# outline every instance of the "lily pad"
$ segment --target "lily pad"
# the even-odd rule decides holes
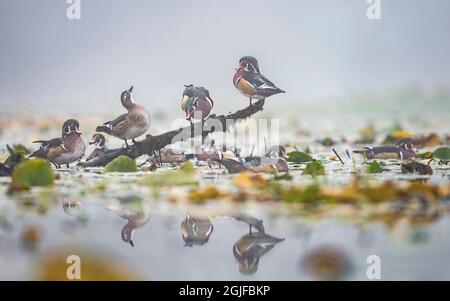
[[[450,159],[450,148],[448,147],[439,147],[433,152],[433,156],[431,156],[435,159],[443,160],[445,161],[449,161]]]
[[[310,175],[314,177],[317,176],[326,174],[325,173],[325,169],[321,162],[317,161],[312,161],[314,162],[310,162],[305,166],[307,167],[303,170],[303,174],[306,175]]]
[[[105,172],[133,172],[137,171],[137,168],[135,160],[127,156],[124,155],[123,154],[106,165],[105,170]]]
[[[41,159],[36,159],[32,160],[28,160],[21,163],[16,167],[12,175],[12,180],[11,187],[20,187],[24,189],[34,186],[48,186],[53,184],[54,174],[51,167],[49,162],[45,160]]]
[[[198,179],[194,168],[191,163],[185,162],[179,170],[151,174],[142,178],[139,183],[142,185],[156,186],[163,185],[194,185],[198,184]]]
[[[372,173],[370,174],[379,173],[383,172],[383,170],[379,162],[375,160],[372,162],[371,162],[367,169],[367,173]]]
[[[415,156],[419,159],[423,159],[421,160],[427,159],[431,159],[433,156],[433,152],[426,152],[418,154]]]
[[[303,163],[310,162],[314,160],[311,156],[304,152],[298,151],[293,151],[289,153],[288,154],[288,159],[286,159],[290,162],[299,163]]]

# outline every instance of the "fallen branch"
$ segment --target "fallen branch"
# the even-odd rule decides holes
[[[101,156],[100,156],[81,164],[86,167],[95,167],[104,166],[117,157],[121,155],[126,155],[135,159],[143,155],[152,155],[154,151],[157,151],[165,147],[174,143],[199,136],[205,137],[216,131],[221,131],[226,132],[233,123],[238,120],[243,120],[262,110],[265,102],[264,100],[259,100],[251,106],[233,113],[226,115],[211,115],[204,123],[203,132],[202,129],[202,123],[201,121],[194,123],[194,130],[192,135],[190,126],[171,131],[155,136],[148,135],[143,141],[137,141],[132,145],[126,148],[114,149]]]

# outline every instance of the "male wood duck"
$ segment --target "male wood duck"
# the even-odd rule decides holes
[[[257,61],[254,57],[249,56],[245,56],[239,60],[239,64],[234,75],[233,79],[233,83],[236,88],[244,95],[248,97],[250,101],[250,107],[252,104],[252,99],[264,99],[275,94],[282,93],[286,92],[277,87],[268,79],[260,73],[259,65]]]
[[[202,125],[204,119],[208,117],[214,105],[214,102],[211,98],[209,92],[206,88],[202,87],[197,87],[191,84],[185,85],[185,89],[183,93],[181,104],[181,109],[186,113],[186,119],[190,121],[191,125],[191,135],[193,135],[193,119],[202,120]]]
[[[182,236],[186,246],[202,245],[208,242],[209,238],[213,231],[213,225],[210,220],[207,216],[193,216],[188,214],[181,224]]]
[[[134,139],[144,134],[150,127],[150,116],[148,111],[142,106],[135,103],[132,97],[133,85],[127,90],[123,91],[121,95],[121,104],[129,111],[126,113],[121,115],[114,120],[106,122],[102,126],[98,126],[96,130],[98,132],[102,132],[124,140],[127,147],[129,146],[127,140],[132,139],[134,142]]]
[[[260,258],[274,247],[275,245],[284,240],[284,239],[277,238],[269,235],[263,232],[257,232],[253,233],[251,232],[243,236],[234,244],[233,249],[233,253],[236,259],[239,263],[239,271],[243,274],[248,274],[246,275],[254,274],[257,270]]]
[[[106,153],[106,146],[105,144],[106,140],[103,134],[95,133],[92,137],[91,142],[90,140],[89,145],[93,145],[96,147],[95,148],[92,152],[87,158],[86,161],[92,160],[93,159]]]
[[[40,140],[32,142],[41,144],[41,148],[28,157],[37,157],[47,159],[58,168],[60,168],[62,164],[66,164],[69,168],[69,164],[78,160],[81,159],[85,151],[85,142],[81,135],[79,128],[79,122],[73,118],[65,121],[62,128],[62,134],[61,138],[56,138],[49,140]]]
[[[417,150],[414,145],[413,141],[410,139],[403,139],[395,146],[378,146],[376,147],[366,146],[364,150],[356,150],[352,152],[363,155],[366,159],[396,159],[405,160],[415,158],[417,154]]]

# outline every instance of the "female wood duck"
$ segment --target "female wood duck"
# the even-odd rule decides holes
[[[150,127],[150,116],[148,111],[140,105],[136,104],[132,98],[133,85],[130,89],[123,91],[121,95],[121,104],[129,111],[126,113],[121,115],[114,120],[105,123],[101,126],[97,127],[96,131],[105,133],[124,140],[127,147],[128,147],[127,139],[134,139],[144,134]]]
[[[41,148],[28,157],[38,157],[46,159],[55,165],[55,167],[60,168],[62,164],[66,164],[69,168],[69,164],[78,160],[81,159],[85,151],[85,140],[81,137],[81,133],[79,130],[79,122],[73,118],[65,121],[62,128],[62,134],[61,138],[56,138],[49,140],[42,140],[32,142],[41,144]]]
[[[91,142],[90,140],[89,145],[95,145],[95,149],[92,152],[87,158],[86,161],[92,160],[93,159],[106,153],[106,146],[105,144],[106,140],[103,134],[95,133],[92,137]]]
[[[257,60],[253,57],[249,56],[244,56],[239,61],[239,65],[233,78],[233,83],[236,88],[245,96],[249,97],[250,101],[250,107],[252,104],[252,99],[264,99],[275,94],[282,93],[286,93],[284,91],[274,85],[271,81],[261,74]]]
[[[190,121],[191,125],[191,136],[193,136],[193,119],[202,120],[202,126],[204,119],[208,117],[214,105],[214,102],[211,98],[209,92],[206,88],[202,87],[197,87],[191,84],[189,85],[185,85],[185,89],[183,93],[181,104],[181,109],[186,113],[186,119]]]
[[[405,160],[415,158],[417,154],[417,150],[414,145],[413,141],[410,139],[404,139],[399,142],[397,146],[380,146],[376,147],[366,146],[364,150],[356,150],[352,152],[363,155],[366,159],[396,159]]]
[[[111,211],[115,213],[122,218],[128,221],[123,227],[121,231],[121,237],[124,242],[129,243],[133,248],[134,246],[133,237],[136,229],[141,228],[149,222],[151,214],[150,209],[150,205],[145,201],[132,196],[128,197],[118,198],[119,202],[115,202],[108,205],[106,209]]]
[[[193,216],[188,214],[181,224],[182,236],[186,246],[192,247],[194,245],[202,245],[208,242],[209,238],[213,231],[213,225],[210,219],[206,216]]]

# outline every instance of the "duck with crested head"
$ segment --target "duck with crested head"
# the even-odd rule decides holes
[[[105,133],[118,138],[124,140],[127,147],[129,146],[127,140],[132,139],[134,142],[134,139],[144,134],[150,127],[150,114],[143,106],[136,104],[132,97],[133,85],[127,90],[123,91],[121,95],[121,102],[128,112],[119,116],[115,119],[107,122],[102,125],[97,127],[96,131]]]
[[[92,160],[93,159],[106,153],[107,150],[106,145],[106,140],[105,136],[99,133],[95,133],[92,137],[91,142],[90,140],[89,145],[93,145],[96,147],[95,148],[92,152],[86,159],[86,161]]]
[[[203,127],[203,122],[209,115],[214,105],[214,101],[212,99],[208,90],[203,87],[199,87],[189,84],[190,85],[185,85],[185,89],[183,93],[181,104],[181,109],[186,113],[186,119],[190,121],[191,127],[191,136],[193,136],[193,119],[202,120],[202,125]]]
[[[239,64],[234,75],[233,79],[233,83],[236,88],[244,95],[248,97],[250,101],[250,107],[252,104],[252,99],[256,99],[261,100],[276,94],[286,92],[276,86],[267,78],[260,73],[258,61],[254,57],[250,56],[244,56],[239,60]]]
[[[69,119],[64,122],[62,129],[62,134],[61,138],[56,138],[49,140],[40,140],[32,142],[41,144],[40,149],[31,154],[29,157],[37,157],[49,160],[53,164],[58,168],[65,163],[69,168],[69,164],[81,159],[85,151],[85,142],[81,135],[81,133],[79,129],[80,125],[78,121],[74,119]]]

